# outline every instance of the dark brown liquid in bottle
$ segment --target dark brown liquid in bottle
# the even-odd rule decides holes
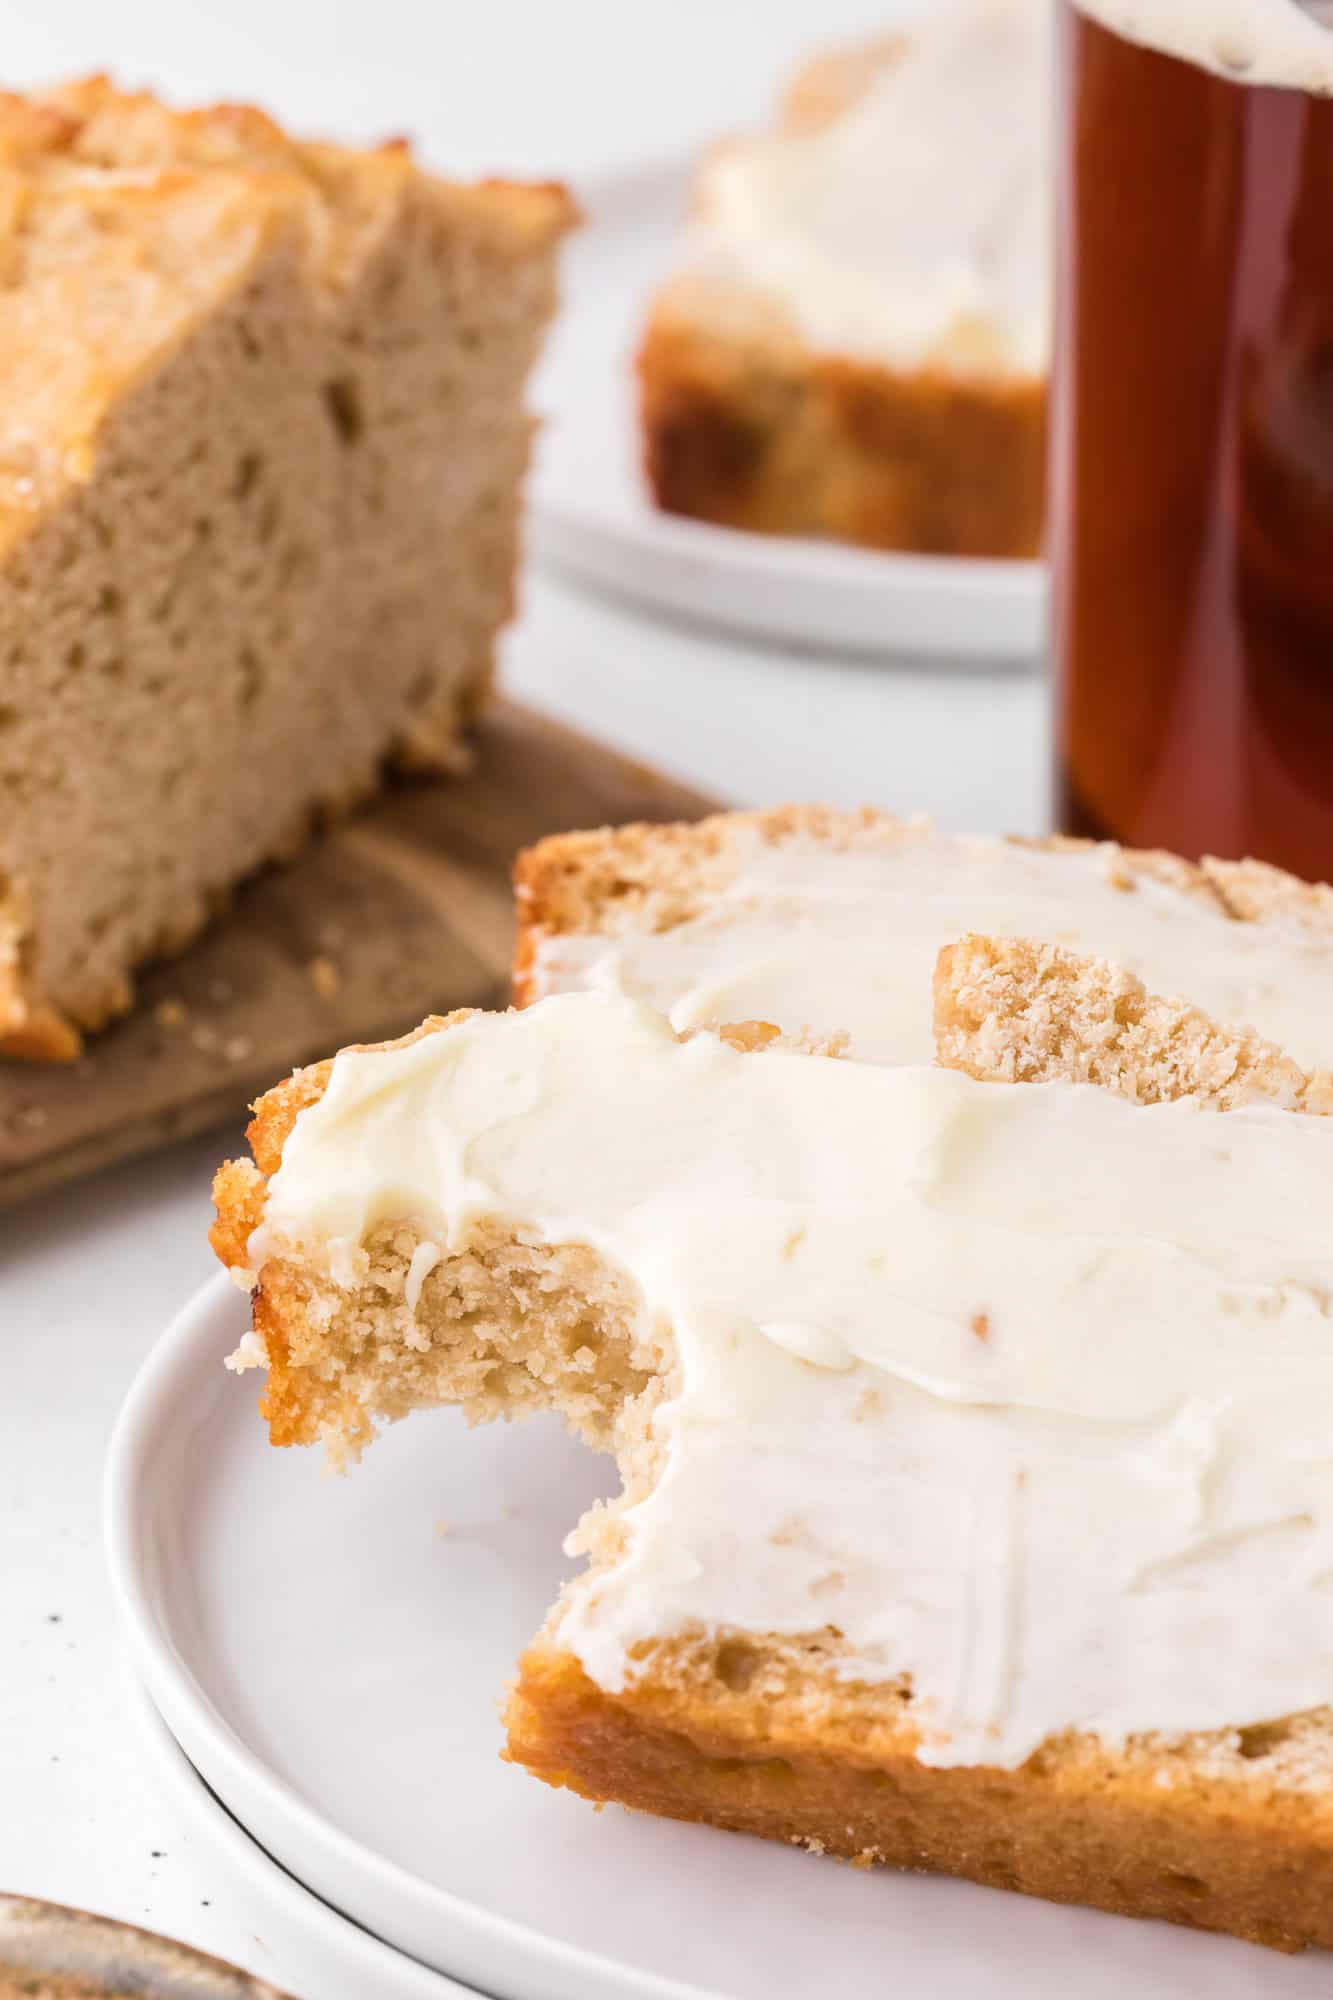
[[[1053,452],[1058,814],[1064,830],[1195,854],[1256,855],[1313,878],[1333,878],[1333,100],[1226,80],[1123,40],[1063,6],[1061,273]]]

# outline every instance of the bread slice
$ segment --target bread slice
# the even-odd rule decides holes
[[[551,837],[518,857],[514,998],[520,1006],[551,993],[609,984],[668,1012],[679,1028],[759,1016],[793,1027],[849,1030],[852,1055],[879,1061],[928,1060],[934,1048],[929,996],[938,949],[968,931],[1025,937],[1120,963],[1155,991],[1180,994],[1229,1027],[1250,1026],[1312,1069],[1333,1060],[1325,997],[1333,970],[1333,892],[1255,862],[1187,861],[1172,855],[1062,839],[1040,843],[942,834],[924,819],[794,805],[716,815],[693,824],[611,828]]]
[[[672,1327],[645,1310],[631,1270],[604,1249],[549,1233],[550,1216],[478,1216],[443,1249],[408,1210],[379,1216],[357,1250],[345,1239],[335,1257],[275,1232],[273,1201],[306,1117],[338,1080],[328,1063],[294,1077],[260,1102],[251,1134],[255,1160],[224,1166],[217,1180],[216,1252],[255,1287],[255,1333],[239,1359],[269,1367],[265,1410],[275,1443],[326,1441],[337,1456],[356,1455],[382,1420],[437,1402],[459,1402],[474,1421],[553,1406],[591,1442],[616,1451],[625,1496],[585,1522],[578,1539],[593,1561],[524,1655],[506,1713],[509,1756],[546,1781],[593,1799],[762,1835],[861,1861],[937,1870],[1050,1898],[1227,1932],[1285,1950],[1333,1942],[1332,1710],[1236,1717],[1233,1726],[1183,1732],[1140,1731],[1117,1743],[1077,1729],[1056,1732],[1020,1763],[928,1761],[929,1725],[910,1679],[857,1674],[834,1627],[775,1632],[738,1625],[667,1631],[637,1646],[629,1676],[595,1675],[569,1635],[571,1607],[615,1582],[638,1505],[652,1500],[676,1432],[653,1421],[663,1403],[682,1394],[681,1359]],[[953,1059],[973,1058],[978,1075],[1010,1074],[1006,1039],[1024,1075],[1059,1086],[1104,1063],[1106,1023],[1127,996],[1114,969],[1064,961],[1056,978],[1044,953],[973,940],[942,960],[935,1000]],[[1122,1046],[1119,1089],[1141,1100],[1188,1087],[1240,1135],[1247,1118],[1216,1058],[1228,1041],[1259,1080],[1271,1068],[1280,1095],[1296,1080],[1285,1060],[1134,991],[1139,1040]],[[454,1016],[374,1055],[377,1106],[399,1051],[443,1046],[466,1022],[520,1051],[517,1021],[539,1027],[551,1008],[620,1007],[589,996],[506,1018]],[[833,1118],[847,1084],[909,1100],[918,1072],[852,1069],[834,1091],[815,1090]],[[959,1041],[959,1024],[979,1019],[978,975],[1003,965],[998,1017],[975,1045]],[[744,1052],[722,1080],[730,1103],[739,1068],[781,1061],[773,1034],[752,1024],[735,1039]],[[754,1127],[718,1111],[717,1147],[754,1144]],[[405,1100],[408,1118],[423,1117],[437,1071],[422,1070]],[[615,1093],[609,1119],[652,1123],[652,1104],[623,1105]],[[787,1545],[799,1561],[801,1493],[793,1490]],[[612,1086],[593,1075],[584,1104],[590,1117]],[[1030,1102],[1058,1119],[1078,1092]],[[1201,1128],[1190,1144],[1217,1163],[1219,1149]],[[1303,1127],[1317,1122],[1268,1109],[1257,1116]],[[673,1090],[657,1100],[656,1116],[669,1125]],[[1157,1126],[1144,1128],[1143,1165],[1156,1146]],[[673,1146],[665,1172],[680,1177],[684,1156]],[[509,1089],[518,1056],[499,1068]],[[1164,1108],[1126,1111],[1153,1120]]]
[[[532,429],[522,390],[554,301],[556,248],[573,212],[558,187],[450,183],[421,172],[402,141],[367,152],[290,140],[261,112],[233,105],[180,114],[96,78],[29,98],[0,98],[0,797],[0,1047],[59,1055],[129,1002],[132,969],[149,955],[180,949],[242,876],[299,845],[317,818],[369,792],[387,755],[436,769],[457,766],[513,597],[521,482]]]
[[[892,62],[901,59],[909,43],[901,32],[886,32],[820,51],[806,60],[788,80],[779,109],[779,131],[791,136],[823,130],[862,100]]]
[[[1309,1075],[1272,1043],[1245,1030],[1224,1029],[1190,1004],[1150,995],[1142,982],[1119,966],[1027,940],[969,936],[941,950],[936,972],[934,1017],[938,1061],[983,1081],[1012,1083],[1055,1080],[1099,1085],[1144,1105],[1194,1096],[1223,1109],[1261,1102],[1314,1115],[1333,1113],[1333,1073],[1326,1069]]]
[[[637,359],[644,472],[654,501],[665,512],[755,533],[824,538],[876,549],[975,557],[1026,558],[1040,553],[1045,516],[1046,378],[1005,381],[934,367],[902,371],[812,348],[775,303],[725,280],[683,273],[662,286],[653,302]]]
[[[999,328],[971,309],[952,324],[943,308],[937,338],[889,357],[823,330],[833,266],[802,265],[800,278],[789,278],[791,258],[751,239],[748,201],[743,238],[728,220],[722,178],[784,146],[792,159],[832,141],[851,118],[872,118],[874,94],[893,70],[917,59],[912,36],[887,35],[822,53],[803,67],[786,92],[777,134],[720,148],[698,171],[693,219],[679,266],[653,299],[637,361],[644,465],[655,502],[669,512],[757,532],[828,537],[871,547],[978,556],[1032,556],[1043,540],[1046,364],[1011,357]],[[937,203],[941,233],[951,228],[938,186],[960,170],[957,155],[923,185],[919,159],[897,160],[892,108],[877,139],[876,173],[915,176],[922,208]],[[1025,104],[1010,100],[1008,64],[1001,64],[992,89],[991,117],[996,135],[1027,124]],[[893,324],[899,289],[911,292],[915,309],[931,279],[916,271],[887,282],[877,325]],[[860,157],[843,174],[841,232],[854,211],[867,166]],[[870,243],[859,266],[858,286],[883,259],[882,246]],[[777,205],[783,227],[796,231],[801,208],[791,199]],[[810,293],[821,296],[819,319],[806,316]],[[801,242],[823,259],[822,238]],[[998,9],[972,7],[979,21]],[[828,217],[808,227],[832,230]]]

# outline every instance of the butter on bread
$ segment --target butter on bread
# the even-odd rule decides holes
[[[1226,1026],[1251,1028],[1312,1071],[1333,1063],[1333,1032],[1326,1003],[1333,978],[1333,892],[1256,862],[1187,861],[1170,854],[1060,838],[1038,842],[942,833],[923,818],[791,804],[759,811],[718,814],[692,824],[627,826],[552,836],[519,856],[514,873],[518,904],[513,990],[518,1004],[592,984],[646,998],[684,1027],[755,1015],[790,1026],[848,1031],[852,1054],[876,1061],[928,1060],[934,1048],[930,994],[939,947],[970,932],[1031,939],[1118,963],[1156,992],[1180,995]]]
[[[1327,1340],[1313,1297],[1328,1280],[1328,1122],[1273,1107],[1123,1102],[1123,1092],[984,1083],[940,1069],[818,1062],[752,1025],[737,1037],[679,1035],[616,995],[571,994],[507,1017],[468,1016],[294,1079],[257,1108],[254,1159],[219,1175],[218,1253],[255,1284],[255,1328],[275,1437],[358,1452],[379,1420],[445,1401],[480,1419],[549,1406],[619,1459],[625,1496],[579,1530],[592,1567],[569,1587],[524,1656],[507,1713],[508,1755],[551,1783],[583,1794],[871,1861],[940,1870],[1039,1895],[1220,1930],[1286,1949],[1331,1942],[1333,1722],[1301,1620],[1327,1618],[1315,1580],[1286,1562],[1282,1507],[1239,1571],[1212,1515],[1229,1482],[1210,1482],[1201,1522],[1177,1505],[1211,1434],[1202,1418],[1176,1427],[1172,1399],[1207,1344],[1220,1382],[1289,1398],[1293,1378],[1268,1373],[1278,1351],[1309,1372],[1289,1438],[1245,1417],[1208,1447],[1237,1453],[1243,1494],[1299,1471],[1319,1521],[1329,1500],[1314,1452]],[[922,1564],[894,1672],[895,1595],[873,1566],[940,1524],[940,1590],[961,1543],[947,1513],[981,1482],[977,1656],[957,1680],[911,1623],[934,1599]],[[1023,1505],[1055,1532],[1074,1519],[1083,1560],[1043,1572],[1035,1539],[1022,1603],[1008,1613],[986,1583]],[[1005,959],[1004,1019],[1050,1019],[1050,960],[982,939],[953,965]],[[1124,1650],[1152,1672],[1119,1681],[1119,1642],[1061,1652],[1060,1622],[1082,1602],[1124,1620]],[[862,1226],[891,1244],[893,1311],[857,1318]],[[1191,1098],[1215,1089],[1223,1028],[1178,1042],[1170,1080]],[[1088,1672],[1123,1695],[1132,1725],[1070,1726]],[[1012,1627],[1048,1656],[1040,1672],[986,1673],[988,1639]],[[1132,1517],[1147,1565],[1125,1576],[1086,1550]],[[933,1460],[925,1510],[914,1500],[908,1460],[953,1439],[956,1488]],[[1102,1015],[1072,1006],[1060,1046],[1105,1055]],[[1031,1465],[1015,1499],[983,1485],[1011,1463],[1001,1420]],[[1066,965],[1057,989],[1087,999],[1107,984],[1104,968]],[[1170,1617],[1181,1623],[1190,1673],[1151,1651]],[[752,1326],[742,1310],[753,1259],[770,1322]],[[1179,1010],[1137,993],[1139,1023],[1174,1024]],[[1026,1391],[1064,1383],[1035,1430]],[[799,1423],[794,1457],[772,1428],[785,1407]],[[1208,1641],[1210,1602],[1228,1619],[1229,1647]],[[1179,1227],[1196,1253],[1164,1262],[1163,1243]],[[804,1255],[833,1282],[801,1291]],[[850,1537],[839,1563],[827,1544],[832,1521]],[[1309,1697],[1283,1709],[1273,1690],[1295,1684]],[[1002,1225],[1018,1228],[1014,1257],[996,1251]],[[1061,1617],[1029,1619],[1058,1588]],[[730,1450],[709,1440],[729,1410]],[[397,1208],[380,1199],[391,1157]],[[1087,1259],[1093,1217],[1107,1247]],[[712,1487],[734,1467],[727,1508]],[[1256,1591],[1250,1625],[1230,1613]],[[1087,1475],[1087,1505],[1065,1488]]]
[[[521,482],[532,431],[523,386],[554,302],[555,254],[573,209],[558,187],[449,183],[419,169],[403,141],[366,151],[293,140],[259,110],[229,104],[183,113],[97,77],[29,97],[0,96],[0,930],[0,1049],[60,1055],[128,1002],[135,965],[184,945],[243,875],[301,845],[313,821],[370,791],[387,756],[447,768],[465,756],[464,726],[485,695],[496,633],[511,611]]]
[[[691,220],[673,271],[652,301],[638,361],[644,463],[650,489],[662,509],[753,531],[824,536],[877,547],[989,556],[1033,556],[1042,536],[1049,277],[1046,258],[1044,100],[1048,88],[1040,0],[954,0],[935,20],[815,56],[790,83],[777,131],[717,147],[698,168]]]

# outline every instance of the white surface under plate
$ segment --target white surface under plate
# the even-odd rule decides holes
[[[162,1791],[192,1837],[222,1873],[242,1912],[253,1947],[245,1954],[253,1969],[302,2000],[464,2000],[475,2000],[476,1988],[467,1988],[395,1951],[320,1900],[261,1849],[199,1776],[142,1688],[136,1702],[144,1746]]]
[[[663,514],[651,504],[640,471],[632,366],[649,298],[669,270],[688,196],[688,167],[677,165],[639,171],[578,189],[587,221],[565,249],[562,310],[535,387],[536,402],[548,420],[540,441],[530,493],[530,541],[537,555],[581,579],[665,612],[783,642],[901,657],[940,656],[1009,664],[1038,656],[1045,618],[1044,566],[1038,562],[953,558],[870,551],[825,541],[757,535]]]
[[[345,1481],[325,1477],[316,1454],[271,1451],[254,1410],[257,1383],[221,1368],[247,1323],[246,1301],[220,1277],[185,1309],[146,1362],[121,1417],[108,1466],[107,1513],[112,1580],[148,1690],[193,1764],[259,1842],[315,1891],[402,1950],[505,2000],[609,2000],[609,1996],[725,1995],[730,2000],[795,2000],[835,1991],[839,2000],[882,2000],[889,1993],[939,2000],[1191,2000],[1330,2000],[1333,1961],[1321,1954],[1288,1960],[1224,1939],[1051,1906],[943,1879],[858,1870],[759,1841],[611,1810],[600,1813],[500,1762],[499,1695],[566,1569],[559,1542],[582,1508],[613,1483],[607,1466],[543,1421],[470,1432],[452,1411],[419,1416],[389,1432]]]

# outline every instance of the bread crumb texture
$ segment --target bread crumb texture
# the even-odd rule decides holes
[[[1190,1004],[1150,995],[1140,980],[1120,967],[1045,944],[972,935],[940,951],[935,980],[935,1032],[938,1060],[984,1081],[1023,1082],[1059,1081],[1098,1084],[1143,1105],[1193,1095],[1221,1109],[1265,1100],[1289,1110],[1325,1115],[1333,1110],[1333,1077],[1327,1072],[1308,1074],[1273,1044],[1248,1031],[1222,1028]]]

